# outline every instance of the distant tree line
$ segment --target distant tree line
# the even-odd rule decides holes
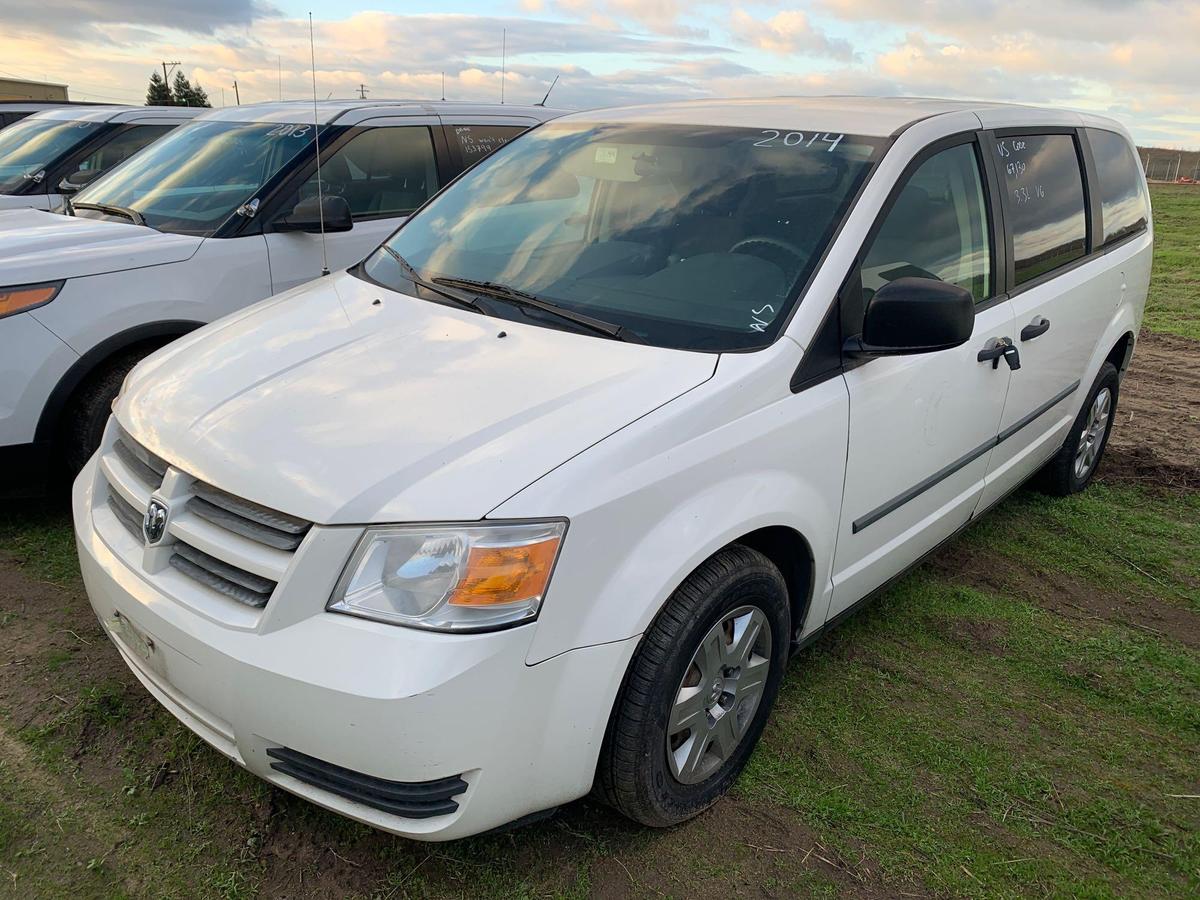
[[[157,71],[151,75],[146,96],[146,106],[169,106],[212,107],[208,96],[199,83],[192,84],[181,70],[176,72],[170,86]]]

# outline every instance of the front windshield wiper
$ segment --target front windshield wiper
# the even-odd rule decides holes
[[[477,311],[483,312],[478,303],[474,298],[457,294],[443,289],[423,278],[417,271],[401,254],[385,243],[380,246],[386,252],[398,263],[412,282],[444,298]]]
[[[71,207],[76,210],[81,209],[93,209],[109,215],[116,215],[130,219],[135,225],[146,226],[147,224],[141,213],[133,209],[116,205],[86,202],[72,202]]]
[[[437,284],[465,289],[512,303],[546,312],[616,340],[638,343],[646,343],[643,339],[623,326],[608,322],[555,304],[522,290],[492,282],[453,277],[436,277],[432,280]]]

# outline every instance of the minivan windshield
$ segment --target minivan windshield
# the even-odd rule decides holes
[[[480,307],[552,327],[565,327],[560,318],[521,303],[507,304],[497,284],[608,323],[657,346],[712,351],[757,348],[771,342],[785,321],[797,293],[810,276],[882,146],[881,139],[833,133],[691,125],[565,121],[539,127],[497,151],[461,177],[414,216],[358,269],[358,274],[390,287],[418,279],[429,284],[453,278],[455,292],[472,291],[463,281],[484,282]]]
[[[52,166],[59,160],[110,126],[103,122],[29,118],[15,123],[0,131],[0,193],[13,193],[39,172]]]
[[[74,196],[72,203],[79,216],[127,221],[141,219],[147,225],[160,231],[209,237],[237,208],[252,197],[263,185],[312,143],[315,130],[312,124],[255,123],[220,121],[196,121],[173,131]],[[116,215],[88,205],[132,212],[138,216]]]

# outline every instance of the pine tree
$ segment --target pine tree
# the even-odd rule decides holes
[[[191,104],[193,89],[187,78],[180,69],[175,75],[172,86],[173,101],[173,105],[182,106],[187,106]]]
[[[197,81],[192,87],[192,93],[188,105],[198,107],[211,108],[211,104],[208,96],[206,92]]]
[[[164,79],[155,71],[150,78],[146,98],[146,106],[167,106],[174,105],[170,89]]]

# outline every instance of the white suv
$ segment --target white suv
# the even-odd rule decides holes
[[[491,150],[556,113],[545,108],[444,103],[334,101],[319,105],[323,213],[318,201],[313,104],[299,101],[211,110],[73,196],[69,217],[28,210],[0,214],[0,347],[4,347],[4,378],[0,379],[0,459],[10,494],[43,482],[46,466],[61,456],[74,473],[98,445],[113,397],[127,371],[146,354],[206,322],[321,275],[324,258],[333,271],[358,262],[443,184]],[[38,116],[0,134],[36,124]]]
[[[202,109],[181,107],[61,106],[24,117],[0,131],[0,210],[22,209],[61,210],[63,197],[74,192],[174,129],[202,113]]]
[[[582,113],[540,127],[460,177],[357,268],[246,310],[184,338],[132,371],[99,450],[74,485],[74,515],[83,574],[92,605],[123,657],[153,696],[214,747],[270,782],[348,816],[412,838],[458,838],[542,812],[595,789],[615,807],[649,826],[676,823],[714,803],[736,778],[761,733],[790,656],[1036,472],[1055,494],[1083,490],[1097,469],[1146,299],[1153,242],[1147,193],[1128,134],[1108,118],[1019,107],[932,101],[833,98],[690,103]]]

